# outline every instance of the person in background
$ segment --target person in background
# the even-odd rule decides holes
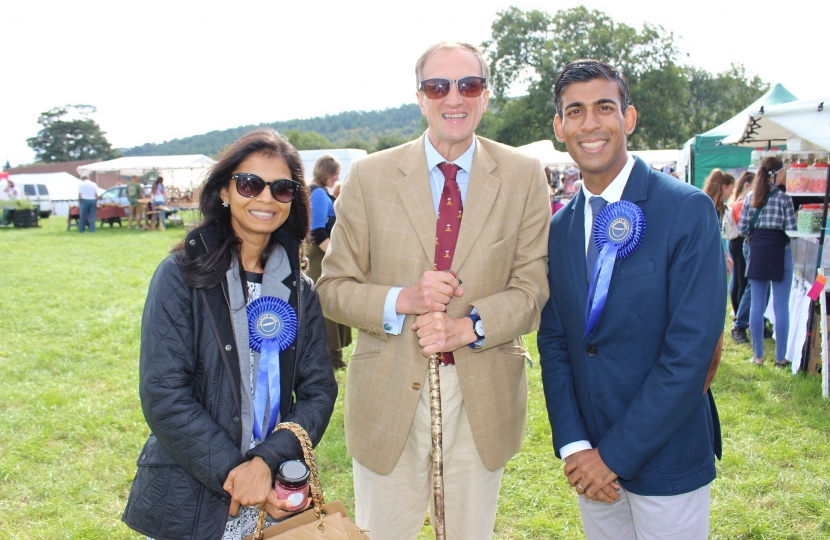
[[[158,206],[166,206],[166,188],[163,183],[163,177],[159,176],[152,186],[152,202],[155,209],[161,211],[157,216],[159,220],[158,226],[160,230],[165,230],[165,221],[166,215],[165,211],[159,210]]]
[[[721,169],[715,168],[709,175],[704,183],[703,190],[713,201],[718,217],[718,222],[721,223],[726,212],[726,206],[725,202],[733,193],[735,186],[735,178],[731,175],[722,171]],[[724,246],[724,251],[727,273],[732,272],[733,262],[726,246]]]
[[[95,233],[95,228],[98,196],[97,189],[97,184],[90,180],[88,176],[83,176],[79,185],[79,218],[78,229],[80,233],[84,232],[88,221],[89,231]]]
[[[728,249],[733,261],[732,281],[730,291],[730,296],[732,307],[735,317],[731,333],[732,339],[738,344],[749,343],[747,329],[749,325],[749,314],[751,299],[751,293],[746,276],[746,258],[748,254],[749,246],[744,244],[744,240],[737,228],[745,198],[751,189],[756,175],[751,172],[747,171],[742,174],[734,191],[727,204],[728,209],[724,217],[724,230],[733,226],[738,236],[729,240]]]
[[[304,428],[315,446],[322,438],[334,408],[337,386],[325,347],[325,329],[314,283],[300,271],[300,246],[307,236],[309,224],[308,192],[304,183],[301,157],[291,144],[270,128],[251,132],[229,146],[202,186],[199,208],[204,221],[180,242],[159,265],[150,284],[142,318],[139,375],[140,404],[151,433],[141,452],[123,519],[127,525],[143,534],[156,539],[239,540],[254,531],[259,505],[275,518],[283,518],[291,504],[276,497],[273,476],[282,462],[304,458],[298,439],[289,430],[271,431],[280,422],[295,422]],[[279,355],[259,353],[250,347],[249,318],[261,322],[268,311],[255,315],[259,299],[290,323],[278,327],[276,339],[281,342]],[[260,369],[281,382],[274,388],[256,381]],[[253,397],[264,391],[266,398],[261,402]]]
[[[128,183],[125,189],[126,195],[130,206],[129,211],[128,228],[130,228],[134,218],[136,223],[135,228],[139,229],[141,225],[139,211],[139,203],[138,201],[143,195],[138,176],[133,175],[130,183]]]
[[[738,225],[739,233],[749,241],[749,254],[746,274],[754,301],[750,307],[750,330],[754,355],[749,361],[759,366],[763,365],[764,343],[764,320],[765,302],[757,300],[765,298],[772,287],[776,343],[776,368],[786,368],[792,363],[786,358],[789,327],[789,301],[793,271],[793,259],[786,230],[796,230],[796,219],[792,200],[775,185],[784,182],[783,163],[778,157],[767,157],[762,162],[757,173],[752,191],[746,197]]]
[[[6,200],[14,200],[20,198],[20,194],[19,190],[11,179],[6,180],[7,185],[3,191]]]
[[[577,183],[580,177],[578,168],[572,166],[566,169],[563,174],[562,181],[562,188],[563,198],[570,199],[578,192],[580,187]]]
[[[306,273],[316,282],[322,273],[322,260],[329,246],[330,234],[335,222],[335,215],[333,203],[334,198],[330,196],[327,190],[331,188],[338,182],[341,166],[338,160],[333,156],[328,154],[319,158],[314,166],[310,200],[311,206],[311,245],[308,251],[308,268]],[[352,343],[351,329],[349,326],[337,323],[325,317],[327,344],[333,368],[338,369],[346,367],[341,350]]]

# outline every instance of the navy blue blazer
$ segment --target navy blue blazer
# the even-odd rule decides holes
[[[721,455],[720,428],[713,397],[703,390],[710,363],[723,329],[726,300],[725,262],[717,215],[711,199],[698,189],[656,171],[637,158],[622,198],[638,205],[645,215],[645,232],[639,248],[627,258],[616,261],[605,309],[592,334],[583,339],[587,288],[584,219],[584,195],[581,191],[551,219],[549,247],[550,300],[544,308],[537,336],[546,402],[557,457],[562,446],[580,440],[588,440],[627,490],[640,495],[672,495],[690,492],[711,482],[716,476],[714,458]]]

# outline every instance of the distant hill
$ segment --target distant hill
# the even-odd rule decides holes
[[[150,143],[130,148],[118,149],[126,156],[201,154],[215,156],[225,147],[243,135],[258,127],[271,127],[282,133],[292,130],[303,132],[315,132],[327,138],[332,144],[332,148],[344,147],[347,142],[358,140],[365,142],[363,147],[369,149],[385,145],[378,140],[410,140],[423,131],[420,111],[417,104],[407,104],[399,107],[378,111],[352,111],[320,117],[244,126],[177,139],[157,144]]]

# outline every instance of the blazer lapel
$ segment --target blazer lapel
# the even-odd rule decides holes
[[[430,263],[434,262],[435,252],[435,245],[436,219],[431,188],[424,147],[424,134],[412,144],[407,153],[399,164],[399,169],[403,172],[403,176],[397,180],[396,186],[406,212],[422,245],[425,255]]]
[[[496,168],[496,163],[485,149],[480,139],[477,138],[470,179],[464,204],[461,226],[455,252],[453,256],[452,267],[454,271],[459,269],[471,251],[483,229],[494,204],[501,185],[501,180],[490,173]]]
[[[581,188],[570,204],[570,222],[568,230],[568,254],[574,287],[577,294],[580,306],[585,306],[587,299],[588,289],[587,274],[584,203],[585,199]]]
[[[634,156],[635,162],[622,196],[622,200],[627,200],[635,203],[646,199],[650,172],[650,167],[638,157]]]

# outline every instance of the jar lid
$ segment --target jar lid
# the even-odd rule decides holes
[[[815,163],[814,167],[815,166],[817,168],[828,168],[828,163]]]
[[[791,168],[807,168],[808,165],[805,163],[793,163],[792,165],[791,163]]]
[[[282,463],[278,468],[277,473],[277,480],[284,485],[291,487],[298,487],[307,484],[310,474],[309,469],[303,461],[297,460],[291,460]]]

